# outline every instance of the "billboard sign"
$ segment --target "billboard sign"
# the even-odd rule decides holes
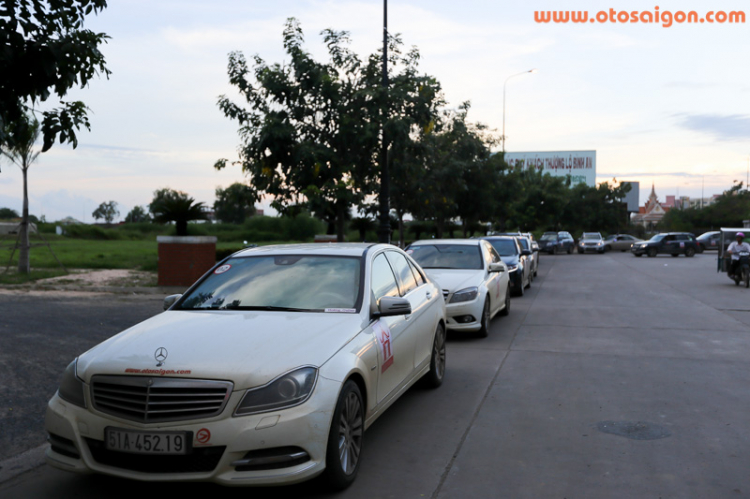
[[[571,176],[571,186],[580,183],[584,183],[592,187],[596,187],[596,150],[592,151],[564,151],[542,152],[505,152],[505,161],[512,167],[536,168],[544,173],[559,177]]]

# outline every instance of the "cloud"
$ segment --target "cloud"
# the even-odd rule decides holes
[[[689,130],[710,135],[719,140],[730,141],[747,140],[750,136],[750,116],[737,114],[733,115],[701,114],[695,114],[689,115],[681,114],[676,116],[680,118],[679,126]]]

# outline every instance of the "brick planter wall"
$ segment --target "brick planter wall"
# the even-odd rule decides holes
[[[187,287],[191,285],[216,263],[216,244],[217,238],[213,236],[157,236],[158,248],[158,286],[183,286]]]

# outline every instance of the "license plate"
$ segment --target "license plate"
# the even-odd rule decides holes
[[[166,455],[185,455],[190,451],[191,432],[150,432],[136,431],[114,428],[105,428],[105,445],[108,450],[137,454]]]

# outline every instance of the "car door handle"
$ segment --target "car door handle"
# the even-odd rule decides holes
[[[425,295],[428,301],[429,300],[432,298],[432,293],[428,291],[427,291]]]

